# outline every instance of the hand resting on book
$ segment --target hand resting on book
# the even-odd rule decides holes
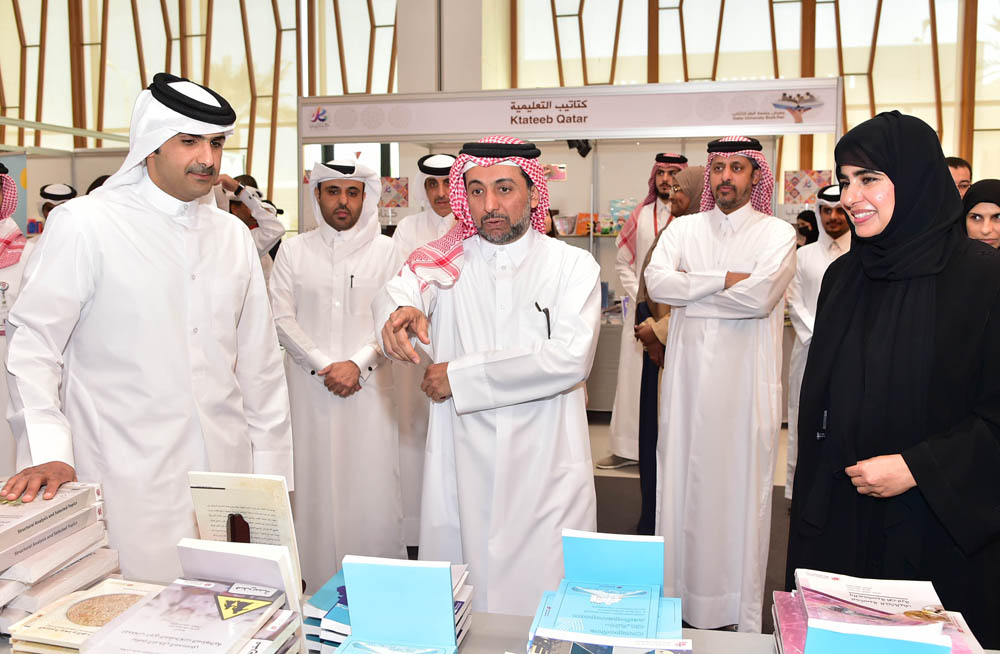
[[[10,477],[0,492],[0,496],[7,500],[15,500],[19,497],[25,502],[32,502],[42,486],[45,486],[45,492],[42,499],[51,499],[62,484],[76,480],[75,470],[72,466],[60,461],[53,461],[27,468]]]

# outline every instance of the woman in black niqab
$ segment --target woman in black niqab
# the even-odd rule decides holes
[[[848,132],[835,147],[838,177],[843,181],[845,165],[884,173],[894,185],[895,203],[891,218],[880,233],[858,238],[852,218],[852,249],[830,265],[822,283],[815,327],[800,396],[798,467],[794,485],[786,584],[793,588],[795,568],[812,568],[862,577],[931,580],[946,608],[962,612],[985,647],[1000,647],[1000,440],[1000,254],[966,239],[962,205],[934,131],[919,119],[893,111],[879,115]]]

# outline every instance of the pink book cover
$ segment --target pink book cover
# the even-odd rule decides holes
[[[777,623],[776,627],[780,632],[783,654],[804,654],[804,650],[807,630],[806,617],[801,601],[794,593],[777,591],[773,593]]]

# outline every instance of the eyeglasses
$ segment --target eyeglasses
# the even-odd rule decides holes
[[[675,184],[670,187],[671,192],[673,193],[677,193],[683,191],[683,188],[679,185]]]

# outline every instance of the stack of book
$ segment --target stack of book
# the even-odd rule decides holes
[[[316,592],[304,605],[304,628],[307,649],[313,653],[329,654],[338,648],[352,633],[344,570],[342,569]],[[471,601],[474,588],[466,582],[469,576],[467,564],[451,565],[451,571],[454,619],[457,645],[462,643],[471,624]]]
[[[11,626],[11,647],[14,652],[49,653],[56,652],[74,653],[78,651],[84,641],[113,619],[149,594],[159,592],[163,586],[113,579],[107,579],[88,590],[75,592],[59,599]]]
[[[662,537],[628,536],[563,530],[564,578],[556,591],[544,593],[530,629],[527,648],[528,654],[567,654],[581,650],[590,651],[597,647],[618,653],[659,651],[664,652],[691,652],[691,641],[682,639],[680,599],[660,596],[663,576],[664,544]]]
[[[194,654],[242,654],[247,651],[259,654],[280,652],[294,635],[298,617],[291,611],[278,612],[285,601],[283,590],[245,583],[222,583],[208,580],[179,578],[159,591],[146,596],[84,641],[80,648],[81,654],[135,654],[141,652],[185,651]]]
[[[105,547],[108,541],[104,520],[101,485],[73,482],[62,485],[51,500],[43,500],[41,491],[33,502],[0,500],[0,607],[0,632],[7,634],[13,624],[63,596],[100,581],[118,569],[118,552]],[[6,482],[6,478],[0,478],[0,487]]]
[[[779,654],[831,654],[850,651],[883,651],[901,654],[981,654],[983,650],[960,613],[944,610],[931,582],[867,579],[798,568],[795,572],[796,590],[792,592],[775,592],[773,610],[775,638]]]

